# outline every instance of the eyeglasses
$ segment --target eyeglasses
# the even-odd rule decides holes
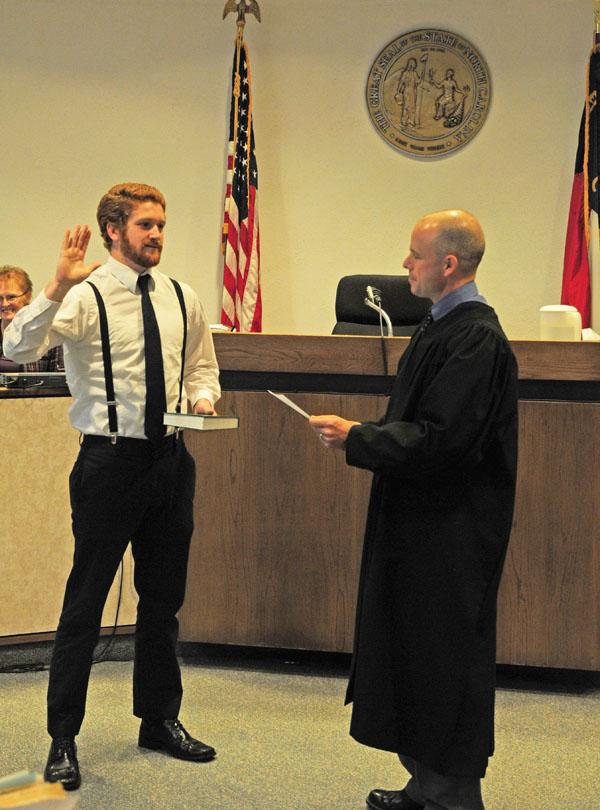
[[[0,302],[11,303],[20,298],[26,295],[28,291],[26,291],[18,295],[16,294],[0,295]]]

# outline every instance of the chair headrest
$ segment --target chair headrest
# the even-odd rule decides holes
[[[418,298],[411,293],[407,276],[381,275],[358,275],[343,276],[338,283],[335,303],[336,321],[341,322],[349,322],[363,324],[379,324],[379,314],[364,304],[367,284],[381,290],[382,306],[394,325],[400,326],[417,324],[424,318],[431,306],[430,299]]]

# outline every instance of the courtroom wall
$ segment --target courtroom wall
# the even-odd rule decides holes
[[[259,167],[265,332],[326,333],[332,329],[335,287],[341,274],[356,272],[394,273],[401,267],[412,223],[424,211],[455,205],[472,210],[484,224],[490,246],[479,279],[483,291],[497,308],[511,338],[537,338],[539,306],[559,301],[563,246],[583,92],[585,65],[592,37],[594,0],[506,0],[501,5],[463,0],[417,3],[406,0],[262,0],[262,24],[250,19],[247,28],[254,82],[255,129]],[[64,227],[83,221],[94,223],[96,201],[112,183],[132,179],[156,184],[167,194],[169,223],[162,267],[190,284],[202,295],[210,321],[219,320],[222,263],[219,250],[228,116],[228,88],[235,27],[232,17],[221,21],[224,0],[0,0],[0,102],[2,117],[0,263],[16,263],[29,269],[38,290],[53,266]],[[493,83],[493,99],[487,123],[477,137],[461,151],[429,163],[405,157],[386,144],[372,126],[365,107],[365,82],[373,59],[387,43],[404,31],[429,26],[451,29],[469,39],[487,60]],[[101,260],[105,254],[99,236],[94,236],[89,257]]]
[[[79,449],[79,434],[70,427],[66,414],[72,402],[68,397],[0,399],[0,415],[2,427],[2,450],[4,463],[0,512],[0,539],[2,551],[2,575],[0,579],[0,638],[24,637],[53,632],[58,624],[65,586],[73,555],[68,477]],[[118,615],[118,625],[130,626],[136,622],[137,595],[134,588],[132,557],[129,549],[125,555],[121,595],[119,599],[120,573],[108,597],[103,616],[102,627],[112,627]]]

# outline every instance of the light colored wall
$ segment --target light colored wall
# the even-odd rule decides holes
[[[559,301],[564,237],[583,94],[585,65],[592,37],[594,0],[509,0],[497,5],[474,0],[430,0],[426,4],[405,0],[262,0],[262,24],[250,19],[246,30],[253,70],[255,126],[260,178],[260,208],[265,332],[330,333],[337,279],[346,272],[398,272],[413,222],[425,211],[450,206],[469,208],[483,221],[489,249],[480,274],[480,286],[498,311],[511,339],[538,336],[538,307]],[[235,27],[232,16],[222,22],[223,0],[0,0],[0,99],[1,119],[0,190],[0,262],[28,267],[39,290],[53,265],[64,228],[82,220],[93,223],[98,199],[112,183],[133,179],[156,184],[167,195],[169,224],[162,269],[193,285],[205,302],[210,321],[219,320],[221,263],[219,250],[228,112],[227,97]],[[403,156],[385,143],[371,124],[364,99],[367,73],[378,51],[402,32],[427,26],[450,29],[472,41],[487,61],[493,81],[493,103],[484,129],[466,148],[446,158],[425,162]],[[89,258],[102,259],[104,252],[99,237],[94,237]]]
[[[0,577],[0,637],[15,636],[53,632],[58,624],[67,576],[70,570],[73,554],[68,485],[68,477],[79,449],[78,434],[68,426],[67,411],[71,404],[70,397],[52,398],[0,399],[0,423],[2,427],[2,449],[4,464],[0,502],[0,539],[2,550],[2,573]],[[122,596],[119,608],[119,625],[135,625],[137,597],[133,584],[131,551],[125,554]],[[102,619],[102,626],[111,627],[114,623],[118,599],[118,583],[114,584],[109,595]]]

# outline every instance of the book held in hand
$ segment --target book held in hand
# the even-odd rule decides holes
[[[163,424],[182,428],[187,428],[197,430],[212,430],[237,429],[239,425],[239,418],[231,415],[214,415],[187,413],[166,412],[163,416]]]

